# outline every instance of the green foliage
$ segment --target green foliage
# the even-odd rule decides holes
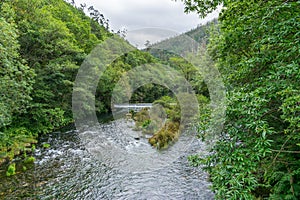
[[[149,143],[153,146],[159,149],[165,149],[171,144],[177,141],[180,135],[180,127],[181,123],[189,125],[189,122],[192,122],[195,117],[189,113],[182,111],[178,101],[176,99],[169,96],[164,96],[154,102],[152,109],[156,108],[155,106],[159,105],[158,110],[154,111],[154,115],[150,116],[152,120],[149,126],[153,131],[153,136],[149,139]],[[208,102],[208,99],[202,95],[198,95],[199,105],[202,111]],[[181,99],[181,103],[185,105],[185,106],[189,105],[189,101],[187,93],[180,93],[177,97]],[[157,119],[165,119],[166,117],[167,121],[161,121]],[[165,112],[166,116],[162,113],[162,109]]]
[[[154,105],[157,105],[155,104],[162,106],[167,116],[166,117],[172,121],[180,122],[181,117],[180,108],[179,102],[176,99],[169,96],[164,96],[159,99],[153,102]]]
[[[24,161],[25,164],[34,163],[35,159],[34,157],[30,156],[31,157],[27,157]]]
[[[130,102],[134,103],[139,102],[153,102],[158,99],[162,97],[162,96],[171,95],[171,91],[163,86],[150,83],[152,84],[147,84],[135,90],[131,97]]]
[[[204,18],[206,15],[214,11],[217,7],[223,3],[224,7],[225,6],[228,4],[225,2],[229,2],[231,1],[213,0],[180,0],[184,2],[186,6],[185,8],[185,12],[197,12],[200,16]]]
[[[0,69],[1,67],[0,77],[0,130],[11,123],[12,118],[14,114],[21,114],[26,112],[26,109],[31,99],[30,94],[32,90],[33,80],[34,76],[34,72],[25,64],[19,53],[20,46],[18,40],[19,35],[13,18],[14,16],[14,11],[10,8],[8,4],[2,4],[2,11],[0,15],[0,29],[1,33],[0,38]]]
[[[151,53],[154,57],[158,58],[163,61],[167,61],[167,63],[171,56],[172,57],[176,57],[181,58],[181,57],[183,53],[191,52],[195,53],[198,49],[199,47],[201,48],[206,46],[208,38],[209,38],[209,31],[211,26],[217,23],[217,22],[218,21],[214,20],[212,22],[208,22],[208,23],[204,25],[200,25],[196,28],[189,31],[183,34],[169,38],[160,42],[152,44],[145,50]],[[168,49],[168,51],[164,50],[161,49]]]
[[[178,107],[175,99],[168,96],[164,96],[155,101],[149,113],[149,109],[143,109],[135,114],[134,121],[135,119],[136,130],[142,130],[143,133],[153,135],[148,140],[150,144],[158,149],[166,149],[171,144],[178,140],[179,134],[179,125],[178,118],[180,122],[180,112],[178,112]],[[165,120],[167,116],[168,120],[166,122]],[[165,116],[164,114],[168,114]],[[151,120],[150,118],[151,115]]]
[[[56,129],[65,125],[70,122],[69,120],[64,117],[64,111],[59,108],[47,108],[47,106],[44,106],[40,104],[36,104],[38,105],[34,107],[32,107],[31,112],[27,119],[23,119],[22,122],[17,123],[20,125],[21,124],[26,127],[33,132],[38,133],[48,133]],[[31,115],[33,117],[29,118]]]
[[[110,107],[112,93],[115,88],[115,84],[119,81],[126,71],[129,71],[138,66],[149,63],[155,62],[155,59],[148,53],[136,50],[128,53],[115,60],[106,70],[101,77],[99,81],[96,93],[96,108],[98,113],[108,112]],[[141,88],[132,95],[131,102],[152,102],[156,94],[149,92],[155,91],[156,87],[147,85],[148,87]],[[124,88],[119,88],[121,89],[120,93],[124,93]],[[163,92],[157,91],[157,95]]]
[[[25,150],[31,143],[35,143],[38,133],[46,133],[72,122],[71,99],[73,88],[73,84],[77,71],[85,57],[94,47],[104,39],[112,35],[99,22],[86,16],[82,10],[76,8],[62,0],[57,1],[35,0],[31,1],[25,0],[19,0],[17,1],[1,1],[0,4],[0,72],[0,156],[1,154],[0,163],[6,158],[11,159]]]
[[[136,130],[142,130],[143,128],[145,129],[150,120],[149,110],[147,108],[143,108],[143,109],[135,114],[133,118],[135,121]]]
[[[180,73],[191,86],[193,90],[196,94],[201,94],[208,97],[209,95],[207,84],[207,80],[203,81],[206,74],[205,69],[209,69],[209,63],[205,62],[201,55],[197,56],[197,67],[190,62],[195,60],[195,56],[196,52],[200,52],[205,51],[209,35],[209,31],[213,25],[217,23],[215,19],[213,21],[206,24],[198,27],[178,36],[170,38],[155,44],[151,45],[147,50],[149,52],[155,57],[159,59],[162,63],[169,66],[173,69]],[[165,91],[164,96],[171,95],[166,92]],[[170,51],[162,50],[160,49],[167,49]],[[186,55],[183,58],[182,55]]]
[[[12,160],[13,159],[15,155],[19,155],[20,153],[25,151],[28,147],[30,147],[32,143],[37,143],[36,137],[36,133],[35,135],[26,128],[22,127],[20,128],[10,128],[3,132],[0,132],[0,153],[1,151],[0,158],[0,163],[1,163],[6,159]]]
[[[203,94],[207,96],[208,96],[208,90],[206,85],[202,77],[202,76],[201,72],[197,68],[187,61],[181,57],[177,56],[173,56],[169,58],[168,63],[169,63],[171,67],[181,72],[185,79],[190,83],[192,87],[194,92],[197,94]]]
[[[44,143],[43,146],[43,148],[50,148],[51,145],[47,143]]]
[[[12,176],[16,174],[16,165],[17,164],[14,163],[10,164],[6,172],[6,176]]]
[[[169,96],[164,96],[154,102],[154,104],[158,104],[164,107],[164,108],[168,108],[171,109],[172,107],[173,106],[178,103],[175,98],[173,98]]]
[[[62,0],[22,0],[6,1],[0,1],[0,104],[0,164],[6,159],[10,159],[29,149],[31,143],[35,143],[38,134],[48,133],[73,121],[72,104],[72,95],[74,82],[79,68],[87,55],[102,41],[113,35],[108,30],[108,22],[101,13],[92,6],[88,7],[84,6],[77,7]],[[98,114],[110,111],[111,95],[115,85],[123,74],[137,66],[157,61],[148,53],[135,50],[115,60],[107,69],[99,81],[96,93],[92,95],[87,92],[81,93],[87,100],[96,97],[96,110]],[[154,87],[146,87],[143,92],[148,95],[150,90],[155,91]],[[154,97],[140,97],[136,94],[135,98],[139,100],[147,100]],[[109,56],[113,56],[115,48],[110,52],[104,52]],[[95,68],[95,73],[100,70]],[[87,110],[93,109],[87,106]],[[91,16],[86,16],[86,12]],[[157,92],[159,97],[161,92]]]
[[[273,1],[185,1],[189,10],[196,11],[201,15],[209,13],[217,4],[224,3],[225,7],[220,15],[220,24],[212,34],[209,47],[210,54],[216,62],[224,78],[228,92],[228,104],[226,116],[226,121],[223,133],[212,148],[212,154],[202,160],[210,173],[217,199],[250,199],[259,198],[282,199],[300,199],[299,189],[300,181],[299,170],[300,166],[299,159],[299,126],[300,122],[299,113],[300,106],[299,101],[300,85],[299,81],[300,73],[299,43],[300,21],[300,1]],[[197,159],[193,157],[192,161],[198,163]]]
[[[197,99],[199,104],[199,115],[196,122],[194,124],[193,122],[193,127],[194,127],[198,134],[198,137],[204,141],[206,136],[207,136],[207,132],[209,129],[211,117],[211,110],[209,106],[209,99],[205,96],[201,95],[197,95]],[[193,159],[194,162],[197,159]],[[196,161],[195,163],[197,163]]]
[[[145,128],[146,128],[150,125],[151,121],[152,120],[147,120],[143,122],[142,127]]]
[[[190,155],[189,157],[188,155],[188,160],[193,167],[198,167],[202,165],[203,164],[203,160],[200,156],[199,158],[199,155]]]

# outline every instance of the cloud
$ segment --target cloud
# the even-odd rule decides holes
[[[147,28],[154,28],[152,27],[163,29],[173,30],[173,33],[182,33],[187,31],[193,28],[202,23],[203,24],[207,22],[207,20],[201,20],[195,13],[185,14],[184,11],[184,4],[180,1],[175,2],[171,0],[109,0],[111,1],[103,0],[75,0],[76,4],[85,3],[89,6],[93,5],[97,9],[110,21],[110,25],[111,29],[115,31],[123,29],[130,31]],[[209,18],[214,18],[218,15],[215,13]],[[156,32],[151,39],[157,36]],[[142,34],[145,36],[150,34]],[[152,43],[156,41],[152,41],[149,39]],[[128,38],[129,42],[131,40]],[[169,35],[171,36],[175,34]]]
[[[133,45],[138,48],[144,48],[147,40],[152,44],[156,42],[171,37],[169,36],[179,35],[179,33],[172,30],[157,28],[142,28],[144,29],[140,29],[129,31],[128,31],[126,35],[126,39]]]

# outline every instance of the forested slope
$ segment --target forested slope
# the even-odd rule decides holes
[[[107,30],[108,26],[107,21],[101,13],[92,7],[81,6],[77,7],[62,0],[5,0],[0,2],[0,59],[0,112],[0,164],[6,158],[12,159],[15,154],[19,154],[34,142],[38,134],[50,132],[73,121],[72,110],[71,112],[73,84],[78,70],[85,58],[95,46],[113,34]],[[110,95],[116,82],[123,72],[129,70],[135,66],[154,61],[151,55],[137,50],[130,52],[116,60],[100,79],[96,94],[96,113],[108,112],[110,108]],[[89,17],[84,13],[90,13]]]

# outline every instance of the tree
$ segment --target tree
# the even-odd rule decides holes
[[[72,122],[73,118],[71,108],[71,99],[73,87],[73,83],[79,67],[88,53],[100,42],[111,35],[107,30],[96,21],[85,15],[84,12],[62,0],[57,1],[51,0],[24,0],[12,1],[4,0],[0,2],[0,69],[1,67],[0,77],[0,165],[8,156],[11,160],[14,155],[24,149],[29,143],[36,142],[34,139],[41,133],[48,133],[68,123]]]
[[[224,7],[219,17],[219,29],[212,35],[209,46],[209,52],[219,67],[227,86],[228,108],[226,118],[226,122],[223,133],[212,149],[213,153],[204,160],[212,177],[213,187],[216,192],[216,197],[220,199],[251,199],[268,197],[272,199],[300,199],[300,169],[299,155],[300,131],[299,127],[300,121],[299,114],[300,106],[299,102],[300,86],[299,80],[300,74],[299,40],[300,24],[300,1],[258,1],[254,2],[244,1],[202,1],[186,0],[186,11],[197,11],[202,17],[222,3]]]
[[[0,32],[1,30],[0,40],[0,113],[0,164],[3,163],[4,159],[8,157],[12,159],[15,153],[25,148],[25,143],[35,142],[32,138],[32,134],[26,130],[17,128],[11,129],[11,127],[15,120],[15,116],[26,114],[32,100],[31,95],[33,87],[35,74],[33,70],[28,67],[20,55],[20,47],[18,39],[19,37],[19,33],[14,20],[15,15],[14,11],[9,4],[2,2],[0,5]]]
[[[186,7],[185,8],[185,12],[197,12],[203,19],[208,14],[214,11],[218,6],[224,4],[222,5],[227,6],[227,2],[231,2],[227,0],[180,0],[183,1]]]
[[[34,82],[34,71],[27,66],[24,61],[21,57],[19,53],[20,47],[18,40],[19,35],[14,20],[14,12],[9,5],[4,3],[0,6],[2,11],[0,15],[0,30],[2,34],[0,36],[0,66],[1,70],[0,75],[0,108],[1,112],[0,117],[0,132],[5,127],[11,123],[12,117],[15,114],[21,114],[25,112],[28,106],[31,101],[30,95],[32,91],[32,86]]]

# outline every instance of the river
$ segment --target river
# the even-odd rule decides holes
[[[40,137],[39,142],[34,153],[35,160],[34,164],[29,165],[24,173],[19,171],[23,170],[18,167],[18,172],[15,176],[9,177],[5,177],[5,169],[0,169],[0,198],[3,199],[80,199],[155,199],[188,199],[207,200],[214,199],[214,195],[209,188],[208,176],[201,169],[190,166],[187,160],[188,155],[196,153],[206,153],[206,148],[205,144],[195,138],[195,136],[188,134],[183,134],[178,142],[166,150],[160,152],[153,148],[149,145],[146,138],[136,139],[140,133],[132,130],[133,122],[124,120],[111,121],[113,122],[103,123],[97,127],[89,128],[81,133],[73,128],[70,130],[63,130],[49,134]],[[106,143],[99,139],[105,137],[109,142],[109,149]],[[51,148],[43,148],[43,143],[49,143]]]

